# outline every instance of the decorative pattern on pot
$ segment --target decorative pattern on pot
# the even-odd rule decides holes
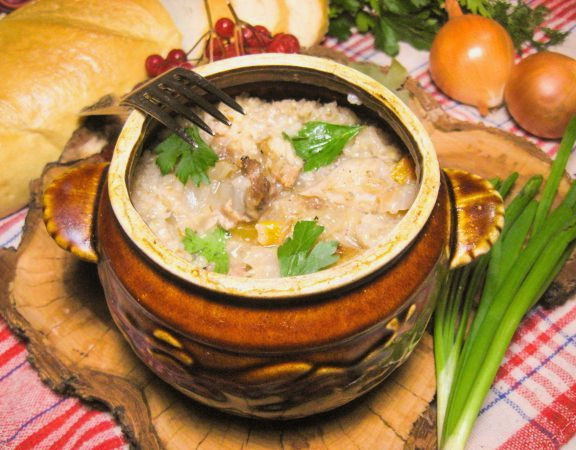
[[[414,295],[416,302],[406,306],[392,318],[347,342],[335,344],[330,347],[276,355],[243,354],[201,344],[161,325],[137,304],[127,291],[121,287],[105,260],[99,267],[112,315],[138,355],[161,377],[189,396],[201,402],[235,414],[271,418],[292,419],[334,408],[351,400],[375,387],[409,356],[423,332],[434,309],[427,291],[437,287],[428,283]]]

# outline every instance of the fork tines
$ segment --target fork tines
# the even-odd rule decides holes
[[[150,81],[126,97],[122,102],[138,109],[154,118],[194,147],[196,144],[177,120],[178,115],[184,117],[208,133],[213,134],[212,130],[198,115],[193,112],[193,107],[198,107],[226,125],[230,125],[230,121],[212,104],[207,101],[195,88],[199,88],[206,93],[213,95],[219,100],[240,113],[244,114],[242,107],[227,94],[200,75],[190,70],[177,67]]]

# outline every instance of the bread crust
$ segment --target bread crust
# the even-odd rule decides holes
[[[57,159],[66,142],[79,124],[78,111],[109,94],[120,96],[127,92],[136,84],[146,78],[144,63],[146,57],[153,53],[165,54],[172,48],[180,47],[181,37],[167,12],[157,0],[39,0],[26,5],[0,21],[0,47],[3,51],[0,61],[0,156],[3,169],[0,173],[0,217],[21,208],[29,201],[28,182],[40,174],[45,163]]]

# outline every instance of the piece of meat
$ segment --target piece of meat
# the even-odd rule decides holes
[[[266,168],[276,181],[286,188],[292,188],[296,182],[303,166],[302,159],[296,155],[290,143],[281,137],[273,137],[263,141],[259,145],[259,149],[266,158]]]
[[[245,222],[250,222],[253,220],[246,214],[245,207],[245,202],[246,194],[250,188],[250,180],[245,176],[238,173],[235,177],[228,181],[221,182],[215,192],[212,198],[217,201],[212,205],[218,218],[219,225],[228,230],[232,229],[240,223]]]
[[[272,278],[280,276],[280,271],[276,247],[266,247],[250,244],[244,241],[232,238],[228,241],[227,248],[230,258],[230,266],[229,275],[259,278]]]
[[[307,207],[311,209],[319,210],[325,207],[326,206],[325,201],[318,197],[315,196],[305,197],[305,202]]]
[[[249,222],[253,219],[246,214],[244,214],[233,207],[232,201],[230,200],[224,204],[224,206],[220,208],[221,217],[219,221],[220,226],[228,230],[234,228],[238,223],[245,222]]]
[[[317,197],[329,204],[336,204],[366,213],[372,213],[379,214],[387,212],[395,213],[402,208],[408,209],[403,202],[398,201],[398,197],[413,199],[413,192],[409,185],[400,186],[391,179],[390,172],[390,166],[379,158],[351,158],[342,160],[339,164],[318,182],[302,191],[301,195],[308,197]],[[402,194],[409,189],[409,195]]]
[[[271,184],[265,175],[261,164],[257,161],[246,156],[242,158],[242,166],[241,168],[242,174],[248,178],[250,182],[250,186],[247,191],[245,197],[245,211],[247,216],[256,221],[261,216],[263,208],[265,206],[270,194]]]

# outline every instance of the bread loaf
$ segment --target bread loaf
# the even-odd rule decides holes
[[[153,53],[165,55],[170,49],[181,46],[181,38],[170,17],[158,0],[37,0],[21,8],[0,21],[0,127],[0,218],[28,203],[28,182],[39,175],[46,162],[57,159],[64,145],[78,125],[78,112],[108,94],[121,95],[146,78],[144,63],[147,56]]]

